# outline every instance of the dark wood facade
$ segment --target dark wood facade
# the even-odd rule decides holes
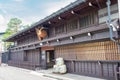
[[[88,0],[81,2],[83,1],[78,0],[68,6],[51,15],[42,20],[35,25],[29,29],[23,31],[14,35],[6,40],[7,41],[11,41],[15,42],[15,47],[11,48],[10,59],[8,63],[10,65],[31,69],[39,68],[43,68],[46,69],[50,67],[54,64],[53,60],[58,57],[63,57],[66,63],[68,70],[68,72],[72,73],[88,75],[92,75],[103,78],[114,80],[115,76],[115,71],[114,73],[115,68],[120,66],[119,64],[120,57],[118,45],[114,42],[110,40],[109,29],[107,23],[106,25],[107,15],[107,10],[106,1],[108,0]],[[113,36],[119,43],[119,33],[120,35],[119,20],[120,13],[118,5],[119,6],[120,5],[117,0],[111,0],[111,14],[112,24],[118,29],[115,31],[113,31]],[[36,28],[42,28],[39,26],[45,27],[47,28],[48,36],[44,39],[40,41],[37,36],[35,29]],[[91,2],[92,6],[90,4]]]

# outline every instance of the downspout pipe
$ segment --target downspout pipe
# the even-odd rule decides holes
[[[108,15],[108,19],[107,22],[106,22],[109,28],[109,30],[110,40],[114,42],[118,45],[118,49],[120,50],[120,43],[113,38],[113,26],[111,22],[112,22],[111,18],[111,14],[110,7],[111,1],[109,0],[107,0],[107,4],[106,2],[107,6]],[[116,28],[116,30],[117,30],[117,29]]]

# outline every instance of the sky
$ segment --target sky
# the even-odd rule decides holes
[[[38,21],[46,17],[47,16],[48,16],[54,12],[55,12],[60,9],[64,7],[72,2],[77,1],[75,0],[0,0],[0,32],[5,32],[6,28],[7,28],[7,24],[11,18],[18,18],[22,20],[22,24],[25,25],[29,24],[29,25]]]

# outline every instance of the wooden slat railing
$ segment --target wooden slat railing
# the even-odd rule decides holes
[[[65,60],[65,64],[66,62],[68,72],[82,75],[91,76],[102,78],[104,78],[110,80],[116,80],[114,79],[119,80],[120,80],[120,76],[117,74],[120,73],[120,70],[119,73],[116,69],[116,67],[117,69],[120,63],[120,61],[87,61],[83,60],[85,61],[73,60]]]
[[[8,61],[8,65],[18,67],[27,69],[34,70],[41,65],[33,63],[32,62],[22,61]]]

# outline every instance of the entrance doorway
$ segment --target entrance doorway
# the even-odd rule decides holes
[[[46,62],[47,68],[52,68],[55,63],[54,62],[54,50],[50,50],[46,51],[46,58],[47,58]]]
[[[52,68],[55,63],[54,60],[55,59],[54,48],[52,47],[42,47],[41,50],[41,58],[40,62],[41,64],[41,68],[44,69]]]

